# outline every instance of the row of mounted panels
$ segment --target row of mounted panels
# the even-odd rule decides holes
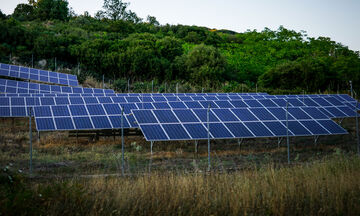
[[[104,94],[113,94],[115,90],[109,89],[87,88],[75,87],[63,86],[34,83],[21,81],[10,80],[4,79],[0,79],[0,92],[9,93],[23,93],[27,94],[32,93],[62,93],[69,94],[73,93],[80,94],[88,93],[91,94],[95,93]]]
[[[145,97],[140,100],[136,97],[108,96],[80,96],[66,97],[62,96],[54,97],[31,97],[24,96],[20,97],[0,97],[0,106],[8,106],[47,105],[57,105],[80,104],[107,103],[137,103],[148,109],[158,108],[151,105],[158,103],[166,104],[164,108],[206,108],[210,105],[211,108],[229,108],[252,107],[284,107],[287,105],[290,107],[302,107],[306,106],[315,107],[340,106],[347,106],[351,105],[354,106],[357,104],[339,100],[334,96],[328,96],[320,98],[308,98],[301,100],[296,98],[280,99],[256,99],[234,100],[213,100],[215,101],[207,100],[185,100],[181,101],[176,97],[169,97],[165,98],[161,97]]]
[[[147,141],[159,141],[182,140],[199,140],[208,138],[208,130],[210,139],[223,139],[246,138],[277,137],[284,137],[288,135],[291,136],[309,136],[332,135],[347,134],[346,130],[341,127],[331,120],[306,120],[296,121],[293,120],[289,121],[275,121],[253,122],[224,122],[204,124],[205,123],[190,123],[154,124],[140,125],[140,128],[144,135]]]
[[[90,105],[74,105],[52,106],[44,106],[34,107],[33,111],[37,124],[37,129],[40,131],[63,130],[101,129],[118,129],[119,122],[114,126],[115,123],[111,121],[111,116],[122,116],[122,107],[124,111],[124,128],[136,128],[140,125],[144,125],[184,123],[207,123],[207,109],[177,109],[171,110],[167,109],[163,110],[137,110],[135,104],[92,104]],[[214,123],[225,123],[271,121],[282,121],[286,120],[286,108],[234,108],[232,109],[210,109],[209,122]],[[335,115],[341,112],[341,116],[349,116],[339,110],[338,107],[319,108],[311,107],[297,108],[288,108],[288,120],[328,120]],[[79,127],[78,120],[85,119],[90,123],[92,118],[100,115],[103,120],[102,123],[97,124],[95,123]],[[58,125],[65,118],[69,122],[73,122],[71,127]],[[24,114],[29,111],[23,107]],[[1,108],[0,112],[5,112]]]
[[[10,77],[14,78],[18,78],[27,80],[31,80],[50,83],[72,86],[78,86],[79,84],[76,75],[61,73],[43,70],[36,69],[27,67],[12,65],[11,65],[0,63],[0,76]]]

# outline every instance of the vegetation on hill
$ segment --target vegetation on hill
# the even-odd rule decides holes
[[[60,66],[67,68],[76,68],[79,64],[84,77],[91,75],[100,80],[103,74],[107,80],[121,80],[116,83],[124,83],[128,78],[133,82],[142,82],[154,79],[159,83],[170,82],[176,80],[207,88],[218,88],[227,82],[229,91],[237,89],[243,83],[250,87],[258,86],[273,89],[303,90],[310,92],[329,90],[334,91],[348,89],[349,80],[353,81],[355,88],[360,88],[360,62],[359,51],[353,51],[327,37],[311,38],[303,31],[297,32],[280,26],[277,30],[248,31],[241,33],[225,30],[219,30],[195,26],[161,24],[151,15],[144,20],[128,9],[129,4],[118,0],[104,0],[103,10],[98,11],[93,18],[86,12],[82,15],[75,15],[66,0],[29,0],[29,4],[19,4],[11,15],[0,14],[0,60],[5,63],[16,60],[21,64],[31,65],[31,59],[47,59],[49,69],[54,69],[54,57]]]

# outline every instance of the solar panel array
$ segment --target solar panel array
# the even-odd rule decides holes
[[[215,139],[243,138],[266,137],[281,137],[286,136],[286,110],[283,108],[264,109],[266,108],[238,108],[234,109],[211,109],[209,115],[209,120],[210,138]],[[148,141],[152,141],[202,139],[207,139],[207,109],[179,109],[177,110],[134,110],[132,111],[145,137]],[[303,109],[294,107],[289,109],[289,136],[308,136],[338,134],[346,134],[346,131],[326,116],[316,108]]]
[[[122,105],[127,104],[135,109],[200,109],[207,108],[210,103],[212,108],[261,108],[265,109],[286,107],[286,99],[279,99],[282,103],[276,103],[271,99],[264,99],[256,100],[252,99],[248,100],[231,100],[227,101],[223,100],[213,101],[162,101],[165,98],[161,98],[160,102],[142,102],[136,97],[110,96],[60,96],[56,97],[52,96],[32,97],[27,96],[19,97],[12,96],[10,97],[0,97],[0,116],[4,117],[27,116],[26,111],[22,112],[15,112],[17,115],[13,115],[11,109],[20,109],[25,110],[25,107],[40,106],[72,105],[87,104],[118,104]],[[296,98],[288,107],[301,107],[304,109],[314,107],[318,107],[324,114],[330,118],[337,118],[354,117],[357,113],[345,103],[336,102],[332,103],[325,101],[332,101],[330,96],[326,96],[324,100],[323,106],[317,103],[313,102],[313,104],[299,104],[300,102]],[[145,100],[142,101],[156,101],[160,97],[147,97],[150,99],[140,98]]]
[[[61,73],[43,70],[36,69],[32,68],[19,66],[0,63],[0,76],[3,76],[24,79],[57,84],[71,86],[78,86],[79,84],[77,78],[77,76],[70,74]]]
[[[82,94],[84,93],[88,93],[93,94],[91,93],[109,94],[114,93],[114,90],[110,89],[87,88],[75,87],[65,86],[51,85],[35,83],[19,81],[3,79],[0,79],[0,92],[9,93],[26,93],[24,94],[32,93],[63,93],[67,94],[76,93]]]

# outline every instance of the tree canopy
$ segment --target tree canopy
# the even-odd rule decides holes
[[[244,83],[251,87],[256,85],[267,88],[295,89],[299,88],[308,91],[347,89],[348,81],[352,80],[356,88],[360,88],[360,59],[358,51],[353,51],[327,37],[312,38],[307,36],[305,31],[297,32],[280,26],[277,30],[248,31],[240,33],[229,30],[218,30],[195,26],[160,24],[155,17],[149,15],[144,21],[128,8],[129,4],[120,0],[105,0],[103,9],[94,18],[88,14],[71,16],[68,2],[64,0],[30,0],[28,4],[19,4],[10,16],[0,13],[0,56],[1,62],[9,62],[9,56],[16,56],[23,64],[29,64],[32,54],[37,59],[52,59],[56,57],[58,62],[68,67],[76,67],[80,62],[82,70],[95,77],[99,78],[103,75],[109,79],[130,79],[134,81],[146,81],[154,78],[160,82],[178,80],[201,86],[212,88],[227,83]]]

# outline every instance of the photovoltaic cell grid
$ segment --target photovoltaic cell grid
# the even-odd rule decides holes
[[[78,83],[77,76],[75,75],[68,74],[49,71],[19,66],[0,63],[0,76],[3,76],[23,79],[30,80],[32,80],[44,82],[71,86],[76,86],[80,85]]]
[[[19,81],[3,79],[0,79],[0,92],[9,93],[26,93],[24,94],[33,93],[60,93],[73,94],[71,93],[85,94],[89,93],[90,94],[98,93],[103,94],[113,94],[115,90],[109,89],[86,88],[65,86],[51,85],[34,83]]]
[[[78,96],[66,97],[62,96],[58,97],[51,96],[47,97],[0,97],[0,109],[4,110],[6,111],[0,112],[0,117],[13,117],[12,112],[7,110],[16,109],[25,109],[25,107],[39,106],[60,105],[96,104],[128,104],[136,109],[202,109],[208,107],[208,101],[188,101],[150,102],[138,102],[134,103],[130,102],[132,97],[122,97],[118,96],[108,97],[103,96],[93,97],[82,97]],[[250,100],[246,100],[242,101],[211,101],[211,108],[241,108],[272,109],[283,108],[285,107],[280,107],[275,104],[272,106],[268,105],[264,105],[252,107],[248,105]],[[325,107],[318,106],[320,111],[329,118],[338,118],[353,117],[357,114],[355,111],[347,106],[333,106]],[[302,109],[307,110],[317,108],[315,107],[301,107]],[[294,107],[289,107],[289,112],[292,112]],[[25,111],[22,115],[15,115],[18,116],[27,116]],[[266,115],[263,118],[262,120],[266,120]],[[22,108],[16,108],[18,107],[24,107]]]
[[[282,137],[286,136],[286,118],[285,114],[286,110],[279,108],[275,110],[268,110],[261,108],[240,108],[236,109],[211,109],[209,114],[210,122],[209,120],[210,139],[243,138],[268,137]],[[200,139],[207,139],[207,109],[180,109],[178,110],[133,110],[134,117],[145,137],[149,141],[181,140]],[[348,133],[344,129],[328,118],[315,108],[310,110],[303,110],[300,108],[294,108],[289,116],[288,124],[290,136],[311,136],[320,135],[343,134]]]
[[[87,105],[72,105],[50,106],[45,106],[33,107],[36,125],[38,131],[47,131],[70,130],[87,130],[110,129],[118,129],[122,127],[127,128],[132,128],[137,127],[133,117],[130,113],[133,108],[127,104],[91,104]],[[123,123],[121,125],[122,114],[121,108],[124,108]]]

